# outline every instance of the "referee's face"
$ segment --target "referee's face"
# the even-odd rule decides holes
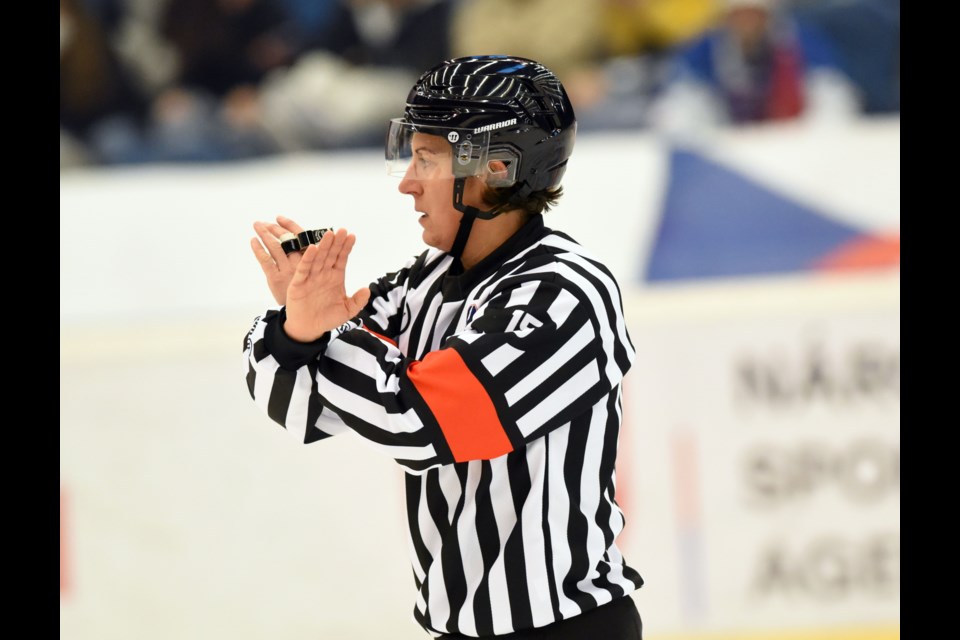
[[[415,210],[420,213],[419,222],[423,228],[423,240],[428,245],[447,252],[452,248],[462,214],[453,207],[454,178],[451,170],[452,160],[450,146],[443,137],[419,133],[414,134],[411,144],[411,160],[406,172],[398,187],[400,192],[413,197]],[[481,201],[482,185],[476,178],[467,178],[463,202],[476,206]]]

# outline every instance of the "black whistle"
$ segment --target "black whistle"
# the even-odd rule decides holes
[[[311,244],[318,244],[325,233],[334,230],[331,228],[323,228],[319,229],[309,230],[301,232],[294,237],[281,242],[281,247],[284,251],[286,255],[296,251],[303,251]]]

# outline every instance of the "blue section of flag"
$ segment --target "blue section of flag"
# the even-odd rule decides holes
[[[650,282],[717,277],[784,273],[811,269],[817,260],[844,244],[864,234],[861,230],[825,217],[821,212],[776,193],[744,176],[687,150],[674,149],[671,154],[668,186],[658,230],[643,279]]]

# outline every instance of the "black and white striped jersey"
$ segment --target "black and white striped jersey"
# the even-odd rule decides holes
[[[543,626],[605,604],[642,586],[642,578],[624,560],[615,542],[625,520],[615,500],[615,465],[621,417],[621,381],[635,355],[624,321],[619,287],[607,269],[567,235],[547,229],[538,215],[474,269],[455,276],[450,255],[430,249],[374,284],[370,302],[358,317],[309,345],[292,342],[283,332],[284,309],[272,309],[256,319],[244,342],[246,381],[254,402],[304,444],[351,430],[400,464],[405,472],[410,554],[417,591],[414,617],[429,632],[483,636]]]

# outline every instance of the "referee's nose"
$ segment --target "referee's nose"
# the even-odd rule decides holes
[[[414,162],[411,161],[405,173],[398,186],[398,190],[403,194],[408,195],[416,195],[422,192],[422,185],[421,181],[413,177],[414,167]]]

